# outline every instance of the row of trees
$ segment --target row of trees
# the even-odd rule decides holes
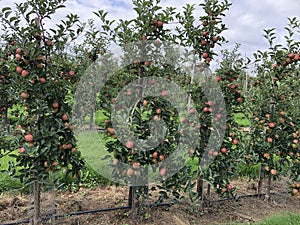
[[[71,14],[54,28],[46,29],[44,24],[53,17],[58,9],[64,7],[65,1],[34,0],[16,5],[16,12],[7,7],[1,10],[2,28],[7,32],[1,37],[0,60],[0,114],[1,118],[0,157],[8,155],[16,157],[16,164],[11,163],[8,170],[26,184],[34,184],[36,213],[33,224],[40,224],[39,201],[40,185],[47,182],[52,174],[61,169],[66,169],[66,175],[80,180],[80,170],[84,169],[84,161],[76,146],[72,113],[80,120],[88,113],[93,120],[94,110],[102,109],[109,119],[100,125],[108,131],[103,134],[107,137],[106,147],[112,160],[113,177],[132,186],[129,194],[139,201],[149,191],[146,178],[156,177],[161,182],[154,188],[161,189],[159,201],[172,196],[178,199],[183,192],[188,192],[191,200],[205,199],[203,182],[207,182],[222,196],[235,195],[235,189],[230,182],[239,164],[261,164],[261,169],[258,192],[261,192],[262,179],[268,176],[268,193],[271,188],[271,180],[287,176],[291,178],[291,192],[296,196],[299,191],[300,156],[299,149],[299,94],[296,90],[299,86],[299,42],[293,40],[299,29],[299,21],[295,18],[289,19],[285,44],[277,44],[274,29],[265,30],[265,36],[271,47],[266,51],[258,51],[254,56],[255,70],[250,79],[246,90],[243,85],[247,64],[238,53],[238,47],[233,52],[223,51],[223,58],[213,75],[209,70],[210,62],[216,58],[215,46],[226,42],[223,32],[226,28],[222,21],[231,4],[226,1],[209,0],[199,5],[202,10],[202,16],[195,18],[196,5],[186,5],[181,13],[175,8],[161,8],[159,0],[154,1],[140,0],[133,1],[136,18],[130,20],[108,21],[106,12],[101,10],[94,13],[99,21],[90,20],[82,25],[77,15]],[[250,133],[244,134],[234,119],[236,112],[243,112],[250,121]],[[120,47],[124,57],[116,60],[108,49],[111,42]],[[82,43],[70,46],[82,33],[85,39]],[[171,43],[186,49],[184,56],[177,51],[179,47],[169,47]],[[186,160],[198,162],[198,169],[187,165]],[[169,29],[168,24],[176,24],[175,29]],[[95,26],[100,20],[101,28]],[[182,153],[176,154],[176,148]]]

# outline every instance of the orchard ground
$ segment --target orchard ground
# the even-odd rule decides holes
[[[278,194],[273,196],[273,200],[270,204],[264,200],[256,197],[242,198],[237,202],[232,201],[218,202],[214,202],[209,206],[202,209],[198,207],[193,211],[188,203],[183,202],[182,204],[168,207],[154,207],[150,209],[146,208],[142,214],[138,217],[132,216],[128,210],[120,210],[69,217],[55,220],[56,224],[61,225],[66,224],[70,225],[81,224],[129,225],[142,224],[151,225],[158,224],[162,225],[169,224],[179,225],[220,224],[299,224],[300,220],[300,198]],[[44,193],[42,196],[42,210],[48,209],[54,204],[56,205],[56,213],[59,214],[103,208],[110,208],[122,206],[127,206],[128,187],[123,187],[105,186],[99,187],[93,188],[82,188],[79,193],[63,192],[57,192],[53,203],[53,194]],[[27,219],[28,212],[29,198],[28,194],[23,194],[11,195],[5,194],[0,197],[0,223],[17,220]],[[255,191],[249,187],[249,182],[240,180],[232,182],[240,187],[238,191],[241,195],[246,194],[253,194]],[[273,191],[280,193],[284,185],[284,181],[274,183]],[[271,220],[267,218],[273,217]]]
[[[198,206],[193,210],[187,202],[183,201],[183,204],[166,207],[154,207],[150,209],[146,208],[144,212],[138,217],[132,216],[129,210],[119,210],[101,213],[96,213],[70,217],[56,220],[56,224],[113,224],[120,225],[147,224],[151,225],[158,224],[172,224],[176,225],[199,224],[222,224],[253,223],[262,224],[261,221],[271,216],[277,215],[281,218],[272,218],[280,224],[280,220],[287,221],[286,215],[292,222],[289,224],[298,224],[300,212],[300,198],[281,193],[285,190],[281,187],[286,187],[286,178],[274,183],[272,192],[279,193],[272,196],[273,201],[269,203],[263,199],[256,197],[252,197],[240,198],[238,202],[230,201],[225,201],[217,202],[218,195],[211,195],[212,202],[209,206],[202,208]],[[109,182],[97,175],[93,177],[90,175],[83,181],[84,183],[78,192],[74,193],[70,192],[58,191],[53,199],[53,193],[43,193],[42,198],[42,208],[47,211],[50,207],[56,206],[56,214],[64,214],[79,211],[86,211],[95,209],[119,207],[128,205],[128,187],[119,187],[111,186]],[[0,200],[0,223],[16,220],[20,220],[27,219],[29,207],[29,203],[30,195],[26,192],[16,191],[18,192],[2,193]],[[99,145],[100,139],[90,134],[95,134],[95,132],[85,131],[78,136],[79,146],[84,156],[89,162],[89,169],[102,170],[107,169],[98,165],[95,159],[101,159],[104,155],[95,156],[91,150],[103,150],[104,145]],[[258,166],[249,167],[241,164],[237,178],[232,181],[232,185],[238,187],[237,193],[242,196],[256,193],[256,180],[259,168]],[[11,189],[14,185],[15,189],[20,189],[21,185],[8,177],[2,181],[2,190],[5,183],[6,185],[6,190]],[[237,114],[236,119],[239,124],[247,125],[248,123],[242,114]],[[95,120],[101,120],[106,119],[100,115]],[[266,224],[274,224],[273,220],[272,223],[263,223]],[[155,196],[156,192],[151,192]]]

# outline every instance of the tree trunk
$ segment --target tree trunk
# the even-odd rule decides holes
[[[262,165],[260,165],[260,169],[258,181],[257,188],[257,194],[260,195],[262,190],[262,186],[264,174],[264,169]]]
[[[273,175],[269,174],[268,179],[267,187],[266,200],[269,201],[271,200],[271,195],[272,181],[272,176]]]
[[[41,190],[39,181],[35,181],[34,183],[33,192],[33,198],[34,196],[33,202],[34,206],[33,211],[33,225],[39,225],[43,224],[41,222],[40,202]]]

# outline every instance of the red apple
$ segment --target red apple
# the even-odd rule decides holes
[[[268,139],[267,137],[267,142],[272,143],[273,141],[273,139],[269,137]]]
[[[163,97],[167,96],[168,92],[169,91],[163,90],[161,94]]]
[[[154,115],[153,119],[155,120],[153,121],[159,121],[159,116],[158,115]]]
[[[159,108],[156,109],[156,114],[160,114],[161,113],[161,109]]]
[[[238,140],[236,139],[234,139],[233,142],[233,144],[237,145],[238,144]]]
[[[19,151],[20,153],[24,153],[25,152],[25,148],[23,147],[21,147]]]
[[[159,155],[160,162],[161,160],[162,162],[165,158],[164,155]]]
[[[52,107],[53,109],[57,109],[59,106],[60,105],[56,102],[54,102],[53,104],[52,102]]]
[[[165,168],[161,168],[160,171],[160,175],[162,176],[166,176],[167,169]]]
[[[152,156],[155,160],[158,156],[158,153],[156,152],[155,151],[152,155]]]
[[[203,31],[202,33],[202,37],[203,35],[204,37],[208,35],[208,32],[207,31]]]
[[[274,128],[275,127],[275,123],[271,122],[267,125],[271,128]]]
[[[68,121],[68,116],[65,114],[62,115],[62,120],[64,121]]]
[[[22,73],[23,69],[23,68],[19,66],[17,67],[16,68],[16,72],[20,74]]]
[[[74,70],[70,70],[68,74],[71,76],[74,76],[75,75],[75,71]]]
[[[19,60],[23,57],[19,54],[16,54],[15,57],[16,60]]]
[[[22,50],[21,48],[17,48],[16,50],[16,54],[21,54]]]
[[[134,144],[131,140],[128,140],[125,145],[126,147],[130,149],[133,148]]]
[[[157,27],[159,27],[159,28],[163,27],[163,21],[159,20],[157,22]]]
[[[290,53],[288,56],[289,58],[294,59],[295,55],[294,53]]]
[[[240,104],[243,100],[243,98],[239,97],[238,99],[237,97],[237,100]]]
[[[22,92],[20,95],[20,96],[22,99],[26,99],[30,96],[29,95],[27,92]]]
[[[202,57],[206,59],[208,57],[208,53],[206,52],[205,51],[202,55]]]
[[[227,151],[227,150],[224,146],[221,150],[221,151],[224,155]]]
[[[30,73],[26,70],[24,70],[21,72],[21,76],[25,77]]]
[[[42,77],[43,78],[39,78],[40,83],[46,83],[46,79]]]
[[[144,62],[144,64],[146,67],[150,67],[151,63],[152,62],[148,60]]]
[[[33,137],[32,134],[26,134],[24,137],[25,141],[28,142],[32,142],[33,141]]]

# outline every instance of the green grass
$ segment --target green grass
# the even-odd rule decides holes
[[[264,219],[261,221],[253,223],[248,223],[246,224],[257,225],[299,225],[300,223],[300,214],[296,214],[291,212],[284,212],[282,213],[273,215]],[[242,225],[246,223],[235,223],[233,222],[229,224],[232,225]]]
[[[108,153],[105,149],[104,142],[102,138],[100,137],[103,136],[96,131],[94,130],[85,130],[87,131],[82,131],[76,134],[76,137],[78,141],[78,147],[82,154],[88,166],[86,167],[89,169],[89,173],[93,174],[94,177],[98,174],[99,178],[102,177],[105,183],[108,180],[103,178],[103,177],[107,178],[111,177],[111,170],[108,166],[108,160],[103,160],[104,157],[108,155]]]
[[[260,222],[256,223],[258,225],[299,225],[300,223],[300,214],[295,214],[290,212],[286,212],[283,214],[277,214],[270,217]]]

